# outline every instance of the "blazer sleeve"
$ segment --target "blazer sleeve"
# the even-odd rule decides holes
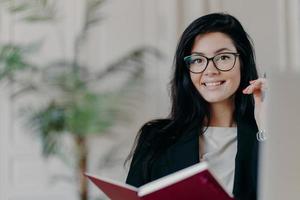
[[[126,183],[136,187],[139,187],[149,182],[148,178],[149,176],[147,170],[145,170],[148,166],[145,165],[145,159],[148,153],[149,153],[150,147],[149,135],[151,134],[149,130],[146,126],[145,126],[141,129],[139,138],[133,156],[130,166],[128,174],[126,179]]]
[[[143,168],[143,158],[145,154],[145,151],[141,151],[135,153],[132,161],[130,167],[126,180],[126,183],[136,187],[139,187],[147,183],[148,182],[146,179]]]

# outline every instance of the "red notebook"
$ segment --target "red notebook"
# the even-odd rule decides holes
[[[192,200],[234,200],[233,196],[223,187],[214,175],[209,171],[207,162],[199,163],[166,176],[146,184],[138,188],[123,183],[119,183],[108,179],[96,177],[89,174],[85,174],[90,180],[112,200],[185,200],[183,199]]]

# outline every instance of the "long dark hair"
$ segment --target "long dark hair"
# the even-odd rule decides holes
[[[239,21],[234,17],[228,14],[220,13],[213,13],[201,17],[192,22],[184,31],[178,43],[174,59],[174,71],[173,78],[170,83],[171,87],[171,96],[172,108],[168,118],[164,119],[154,120],[147,123],[141,128],[136,138],[134,147],[125,162],[133,157],[132,165],[134,165],[134,155],[141,151],[146,150],[147,154],[143,156],[144,161],[143,165],[145,175],[153,162],[172,144],[179,138],[192,132],[191,130],[196,130],[198,134],[203,133],[204,126],[208,126],[210,122],[209,104],[203,98],[199,93],[191,81],[190,74],[184,62],[184,57],[190,54],[196,36],[213,32],[220,32],[225,34],[231,38],[238,52],[241,65],[241,79],[240,84],[235,94],[235,102],[234,119],[238,124],[238,119],[246,118],[250,120],[254,120],[254,106],[252,95],[243,95],[242,90],[248,86],[250,81],[258,78],[255,61],[255,57],[251,39],[244,29]]]

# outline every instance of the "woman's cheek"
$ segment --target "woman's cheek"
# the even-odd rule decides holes
[[[190,73],[190,76],[193,83],[196,88],[199,89],[200,85],[201,85],[201,81],[199,80],[201,80],[201,76],[198,74]]]

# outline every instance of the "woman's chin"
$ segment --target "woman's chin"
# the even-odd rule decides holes
[[[218,103],[225,102],[226,100],[230,100],[229,99],[228,97],[220,96],[203,96],[205,100],[209,103]]]

